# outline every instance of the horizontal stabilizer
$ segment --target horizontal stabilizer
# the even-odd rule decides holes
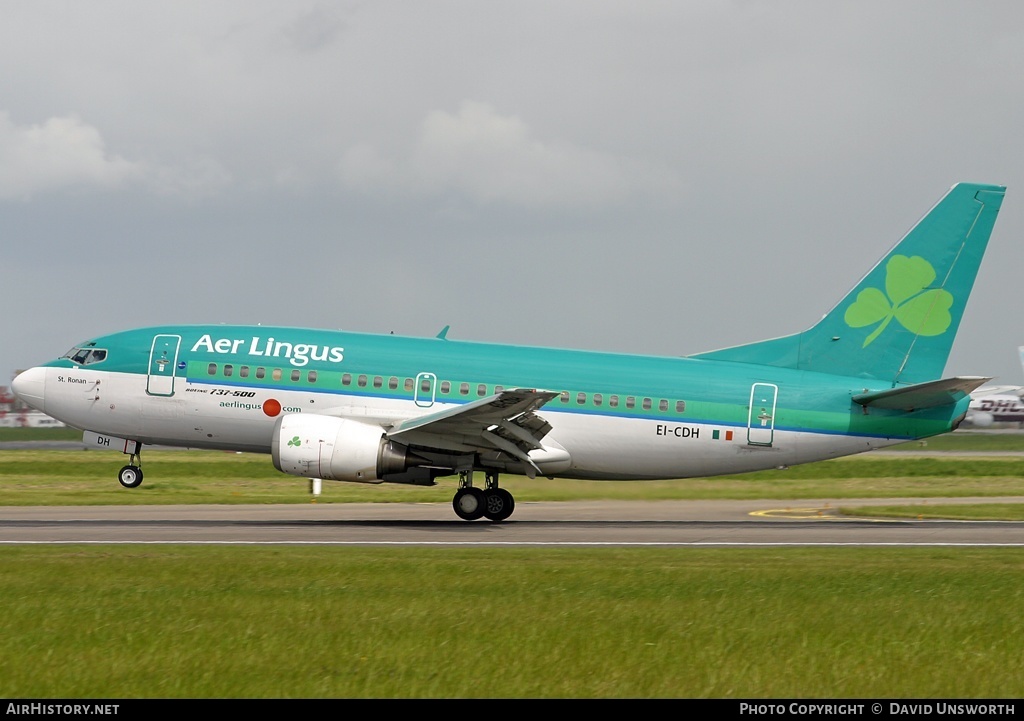
[[[877,408],[908,411],[954,404],[966,397],[977,388],[992,379],[985,377],[955,377],[880,391],[868,392],[854,395],[852,400],[861,405]]]

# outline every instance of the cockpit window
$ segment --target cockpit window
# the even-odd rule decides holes
[[[97,363],[105,360],[108,352],[104,349],[100,349],[89,347],[74,347],[65,354],[62,358],[66,358],[77,364],[86,365]]]

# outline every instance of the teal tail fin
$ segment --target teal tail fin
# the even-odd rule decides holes
[[[960,183],[954,186],[822,320],[803,333],[689,356],[695,358],[752,363],[882,380],[897,384],[921,383],[941,377],[1006,190],[1003,186]]]

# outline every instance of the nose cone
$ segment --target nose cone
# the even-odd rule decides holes
[[[33,367],[17,375],[12,381],[11,388],[14,394],[22,401],[31,407],[44,412],[44,392],[46,373],[46,369],[42,367]]]

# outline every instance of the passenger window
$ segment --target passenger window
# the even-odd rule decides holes
[[[225,377],[231,377],[233,374],[233,366],[229,364],[225,364],[223,367],[223,373]]]
[[[361,388],[366,387],[367,383],[367,376],[362,374],[357,377],[357,385]]]
[[[398,381],[397,377],[390,377],[389,380],[388,386],[390,390],[396,390],[398,387]]]
[[[209,363],[208,368],[208,375],[212,375],[210,376],[216,375],[217,371],[217,364],[215,363]]]
[[[317,370],[311,370],[307,372],[307,382],[311,384],[316,383],[317,379]]]
[[[570,399],[570,392],[568,391],[563,391],[560,395],[560,401],[563,403],[568,403]]]
[[[603,396],[599,393],[595,393],[593,396],[593,401],[595,406],[601,406],[603,401]]]
[[[580,391],[577,395],[577,405],[584,405],[586,402],[586,393]]]
[[[635,397],[631,396],[627,396],[625,404],[627,409],[635,409]]]
[[[477,395],[481,397],[485,396],[486,394],[486,385],[484,384],[478,384],[477,389]]]
[[[448,381],[442,381],[440,386],[442,394],[449,394],[451,390],[451,383]]]
[[[467,383],[461,383],[460,386],[460,394],[463,395],[468,395],[469,393],[469,384]]]
[[[291,371],[290,377],[291,381],[296,382],[300,381],[301,374],[299,370],[296,369]]]
[[[375,376],[373,380],[373,387],[377,389],[382,388],[383,384],[383,379],[379,376]]]
[[[619,403],[619,399],[617,395],[611,395],[609,398],[609,406],[613,408],[618,407]]]
[[[495,386],[494,391],[496,394],[501,393],[505,390],[503,386]]]
[[[424,376],[421,380],[421,384],[420,386],[421,392],[428,393],[431,391],[431,380],[429,376]]]
[[[411,378],[406,378],[404,382],[404,389],[409,392],[413,391],[414,387],[414,380]]]
[[[272,379],[279,382],[282,378],[282,370],[278,368],[274,368],[272,372]]]
[[[250,370],[248,366],[241,366],[239,370],[239,376],[242,378],[247,378],[249,375],[249,370]]]
[[[256,379],[265,379],[265,367],[257,367],[255,374]]]
[[[676,412],[681,414],[685,412],[685,401],[679,400],[676,403]]]
[[[350,373],[343,373],[341,381],[342,385],[347,386],[351,385],[352,377]]]
[[[643,410],[651,410],[652,406],[652,400],[649,398],[643,398],[642,405]]]
[[[662,412],[666,412],[668,409],[668,405],[669,407],[668,401],[662,398],[659,402],[659,410]]]

